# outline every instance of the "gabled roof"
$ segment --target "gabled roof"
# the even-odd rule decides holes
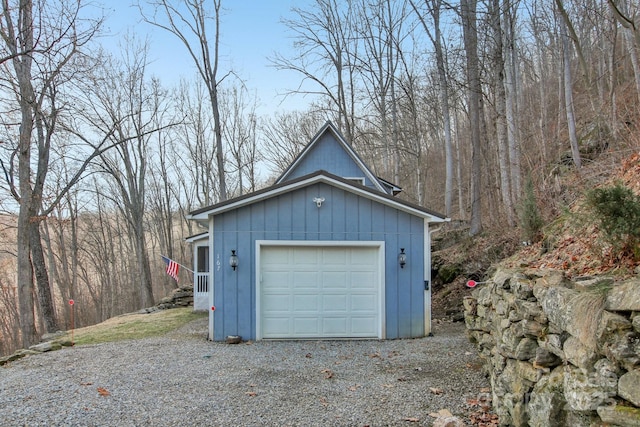
[[[380,180],[368,167],[348,143],[344,137],[333,124],[332,122],[327,121],[300,153],[275,182],[277,184],[284,182],[313,148],[317,145],[325,133],[331,133],[336,141],[342,148],[353,160],[363,173],[373,184],[379,191],[387,192],[385,186]],[[392,184],[393,187],[400,188]]]
[[[193,243],[197,241],[206,240],[208,239],[209,235],[208,231],[204,232],[189,236],[184,239],[185,241],[189,243]]]
[[[431,222],[446,222],[446,216],[418,205],[394,197],[385,192],[372,189],[321,170],[289,181],[282,182],[258,191],[193,211],[189,215],[189,219],[198,220],[206,220],[210,216],[230,211],[278,196],[282,194],[318,183],[323,183],[380,203],[410,214],[427,219]]]

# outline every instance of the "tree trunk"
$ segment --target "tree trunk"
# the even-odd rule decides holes
[[[477,0],[461,0],[460,4],[462,20],[464,44],[466,55],[466,72],[468,88],[468,99],[470,134],[472,154],[471,177],[471,218],[469,234],[474,237],[482,231],[482,211],[481,200],[482,170],[480,119],[480,107],[481,85],[479,71],[479,61],[477,49],[477,37],[476,12]]]
[[[40,313],[44,322],[45,331],[49,333],[54,332],[58,330],[58,325],[56,320],[54,302],[45,260],[40,231],[40,221],[32,221],[30,225],[30,240],[32,261],[37,287],[37,291]]]
[[[509,158],[507,135],[507,127],[505,77],[505,65],[502,42],[503,38],[501,22],[500,0],[492,0],[490,4],[490,14],[494,43],[493,61],[492,65],[493,69],[493,83],[495,94],[495,114],[496,140],[498,151],[498,160],[501,198],[508,225],[513,227],[515,223],[511,201],[512,200],[510,183]]]
[[[570,142],[573,161],[577,169],[581,169],[581,159],[578,142],[574,110],[572,87],[572,79],[570,57],[570,49],[568,37],[564,21],[560,20],[559,24],[560,28],[560,33],[562,40],[564,70],[563,74],[564,84],[565,108]]]
[[[514,28],[515,24],[511,4],[509,0],[505,0],[504,5],[505,51],[504,49],[505,67],[505,107],[507,127],[507,137],[509,152],[509,166],[510,188],[511,201],[508,205],[508,209],[513,210],[513,206],[517,206],[520,197],[521,185],[520,150],[517,116],[518,117],[517,98],[517,51],[514,38],[515,30]],[[513,216],[513,211],[508,215]]]
[[[27,347],[38,341],[35,317],[33,270],[32,271],[30,237],[31,222],[35,215],[31,183],[32,174],[31,155],[31,142],[34,125],[33,105],[35,98],[32,82],[32,64],[33,60],[30,54],[34,46],[33,29],[33,3],[29,0],[21,0],[18,12],[20,16],[18,32],[12,40],[6,41],[14,56],[13,63],[18,83],[21,122],[18,145],[19,206],[17,238],[18,280],[18,297],[22,338],[22,346]],[[3,13],[10,14],[6,4],[3,7]]]

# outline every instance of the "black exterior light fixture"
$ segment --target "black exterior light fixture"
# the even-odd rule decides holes
[[[398,255],[398,261],[401,268],[405,268],[404,267],[406,264],[406,259],[407,261],[405,250],[406,249],[402,248],[401,247],[400,252]]]
[[[236,254],[236,250],[232,250],[231,253],[232,253],[229,259],[229,263],[233,270],[235,271],[238,265],[238,257]]]

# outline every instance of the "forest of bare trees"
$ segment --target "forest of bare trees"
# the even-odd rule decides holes
[[[616,158],[638,149],[637,129],[640,94],[640,3],[633,0],[313,0],[295,8],[281,24],[282,36],[291,38],[292,51],[274,53],[270,60],[275,69],[292,71],[300,78],[282,91],[303,92],[314,101],[303,111],[282,110],[259,116],[254,88],[247,87],[236,70],[225,68],[218,59],[225,9],[234,5],[223,0],[138,0],[139,20],[176,38],[194,63],[195,74],[172,86],[148,72],[148,40],[132,33],[121,41],[118,55],[101,48],[105,18],[96,2],[81,0],[2,0],[0,29],[0,354],[37,342],[42,333],[69,328],[69,299],[75,299],[76,325],[90,324],[153,304],[177,285],[162,270],[160,253],[190,266],[190,249],[183,239],[202,230],[186,219],[189,211],[267,186],[328,119],[336,125],[378,175],[405,188],[401,196],[469,223],[472,236],[499,227],[517,227],[523,184],[529,176],[534,182],[542,215],[549,219],[563,207],[549,202],[558,190],[557,175],[565,169],[577,172],[605,150]],[[192,279],[181,271],[180,281],[188,284]]]

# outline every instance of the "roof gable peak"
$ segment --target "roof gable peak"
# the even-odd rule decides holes
[[[314,170],[325,170],[344,178],[363,178],[372,187],[380,191],[388,193],[387,189],[356,152],[350,144],[331,121],[327,121],[275,182],[275,185],[312,172]],[[339,153],[334,151],[331,155],[319,156],[313,160],[312,157],[323,149],[323,145],[332,145],[328,149],[335,150],[336,144],[342,151],[343,167],[345,162],[349,163],[350,167],[346,167],[342,170],[336,170],[340,164],[341,157]],[[327,138],[328,134],[332,138]]]

